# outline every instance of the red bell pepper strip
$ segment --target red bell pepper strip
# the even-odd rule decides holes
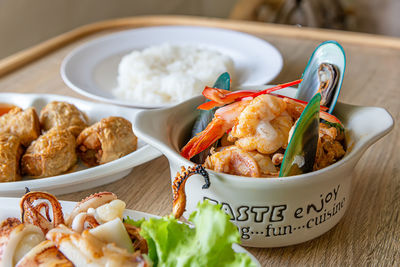
[[[215,107],[220,107],[234,102],[238,100],[237,99],[244,95],[249,95],[249,92],[253,93],[257,91],[251,91],[247,90],[245,91],[240,91],[230,92],[230,94],[225,96],[222,101],[221,99],[216,100],[212,100],[204,103],[198,106],[197,109],[205,110],[209,110]],[[211,89],[215,89],[213,88],[208,88]]]
[[[237,101],[241,100],[248,97],[254,98],[262,94],[268,94],[274,91],[300,83],[302,80],[301,79],[283,84],[257,92],[250,90],[245,90],[232,92],[230,91],[216,88],[206,87],[203,92],[203,95],[210,99],[216,99],[202,104],[197,109],[209,110],[215,107],[217,107]],[[336,117],[329,113],[325,112],[329,108],[324,106],[320,106],[321,112],[321,118],[322,118],[330,122],[342,124]],[[305,106],[309,103],[308,102],[278,94],[270,94],[282,98],[287,98]]]
[[[224,98],[227,94],[231,93],[231,91],[223,89],[210,87],[206,86],[203,91],[202,93],[207,99],[215,101],[219,103],[220,103],[219,99]]]
[[[325,110],[329,109],[328,108],[324,106],[320,106],[320,118],[321,118],[332,123],[337,123],[343,126],[343,125],[340,120],[333,115],[324,111]],[[296,102],[305,108],[308,103],[304,101],[288,97],[281,95],[271,94],[282,98],[286,98]]]
[[[276,96],[280,98],[287,98],[292,100],[301,104],[304,104],[304,106],[308,104],[308,102],[297,99],[282,95],[273,93],[274,94],[270,94]],[[322,106],[321,104],[320,109],[322,111],[327,111],[329,108],[325,106]]]
[[[242,98],[249,97],[255,98],[256,97],[263,94],[267,94],[272,92],[278,90],[295,85],[296,85],[302,82],[302,79],[299,79],[294,81],[282,84],[280,84],[276,86],[259,91],[251,95],[248,95],[238,99],[236,100],[241,100]]]
[[[246,90],[234,91],[234,92],[222,89],[215,88],[209,87],[206,86],[202,93],[206,98],[212,101],[214,101],[221,104],[228,104],[233,102],[237,99],[243,96],[249,95],[254,93],[258,91],[254,90]]]
[[[224,104],[220,104],[214,101],[207,101],[209,102],[205,102],[197,107],[197,109],[204,110],[210,110],[215,107],[219,107],[223,105]]]
[[[343,125],[339,119],[333,115],[324,111],[321,111],[320,114],[320,118],[324,119],[325,120],[333,123],[337,123],[341,125],[342,127]]]
[[[298,84],[303,80],[301,79],[287,83],[278,85],[261,91],[249,90],[244,90],[231,92],[226,90],[215,88],[207,87],[204,89],[202,94],[211,101],[202,104],[198,106],[198,109],[209,110],[215,107],[219,107],[237,101],[241,100],[248,97],[254,98],[262,94],[267,94],[274,91]]]

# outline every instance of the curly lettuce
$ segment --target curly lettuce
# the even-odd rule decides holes
[[[240,243],[240,237],[236,226],[229,221],[229,216],[221,210],[221,206],[211,204],[207,201],[198,204],[198,210],[192,213],[189,218],[194,227],[182,223],[171,216],[158,219],[155,218],[145,221],[136,222],[128,218],[125,222],[136,226],[140,226],[141,230],[140,234],[147,240],[149,248],[149,256],[155,266],[257,266],[246,253],[236,253],[232,248],[232,244],[236,243]]]

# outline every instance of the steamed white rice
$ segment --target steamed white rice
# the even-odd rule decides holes
[[[231,58],[216,51],[193,45],[179,45],[163,44],[150,47],[141,51],[135,51],[123,57],[119,65],[118,74],[118,86],[113,92],[116,97],[121,99],[150,104],[164,104],[180,102],[193,96],[200,94],[206,85],[212,86],[219,75],[226,71],[230,73],[231,77],[234,76],[234,65]]]

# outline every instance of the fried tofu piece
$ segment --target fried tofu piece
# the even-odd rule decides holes
[[[35,109],[33,108],[28,108],[24,110],[18,107],[15,107],[5,114],[0,117],[0,133],[9,133],[19,137],[21,142],[23,146],[27,147],[31,142],[39,137],[40,133],[40,128],[39,119]]]
[[[8,182],[17,181],[21,179],[19,165],[19,161],[23,152],[23,149],[20,143],[20,139],[13,135],[5,133],[0,134],[0,182]]]
[[[74,105],[66,102],[53,101],[45,106],[40,113],[40,124],[43,130],[47,131],[54,127],[58,127],[70,130],[75,137],[79,135],[82,130],[88,126],[88,120],[87,116]]]
[[[137,139],[132,130],[132,124],[127,120],[121,117],[108,117],[83,130],[77,139],[77,148],[78,154],[83,162],[89,166],[94,166],[112,161],[122,157],[136,150],[137,146]]]
[[[75,136],[68,130],[56,127],[43,134],[28,147],[25,154],[22,156],[21,165],[22,173],[34,177],[45,177],[58,175],[67,171],[76,164],[77,161]]]

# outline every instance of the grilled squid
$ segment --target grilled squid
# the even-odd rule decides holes
[[[65,222],[60,202],[53,195],[43,192],[27,192],[20,201],[22,222],[16,218],[9,218],[0,224],[0,266],[86,266],[150,266],[141,253],[148,253],[148,246],[146,240],[139,233],[139,228],[123,223],[122,219],[125,203],[109,192],[103,192],[91,195],[79,202]],[[72,229],[64,225],[72,226]]]
[[[122,223],[123,212],[126,205],[123,201],[119,200],[115,194],[108,192],[101,192],[89,196],[78,203],[66,220],[66,225],[76,232],[81,233],[88,230],[98,238],[103,241],[113,241],[120,247],[127,249],[128,252],[140,251],[142,253],[147,253],[148,249],[146,240],[140,236],[139,231],[140,229],[130,225]],[[118,236],[117,240],[113,239]]]
[[[49,241],[50,240],[46,240],[33,247],[16,265],[16,267],[39,266],[49,266],[70,267],[74,267],[73,263],[66,258],[58,249],[53,242]]]
[[[199,174],[203,176],[205,180],[205,184],[201,188],[205,189],[209,188],[210,184],[209,177],[207,172],[202,165],[197,165],[190,167],[186,168],[182,166],[181,169],[181,173],[178,172],[173,182],[172,188],[173,190],[173,214],[175,218],[180,218],[185,210],[186,202],[185,185],[188,178],[194,174]]]
[[[0,223],[0,266],[15,266],[24,255],[34,247],[45,239],[42,230],[38,227],[34,225],[30,224],[23,224],[19,219],[15,218],[9,218]]]
[[[147,242],[140,234],[140,228],[134,226],[130,224],[124,223],[125,228],[133,244],[133,250],[135,251],[139,251],[144,254],[147,254],[148,252],[148,246]]]
[[[54,242],[61,252],[77,267],[84,266],[89,266],[93,267],[102,266],[149,266],[141,254],[137,252],[133,254],[128,252],[126,249],[118,247],[114,243],[109,243],[101,240],[88,230],[84,231],[80,234],[67,228],[63,225],[59,225],[58,227],[48,232],[46,238]]]
[[[117,218],[122,219],[122,215],[126,205],[123,201],[118,199],[110,201],[112,202],[103,205],[96,208],[90,208],[85,212],[80,213],[72,220],[71,227],[74,231],[81,232],[86,229],[95,228],[101,224],[109,222]]]
[[[21,211],[21,217],[23,223],[32,224],[38,226],[42,231],[45,234],[51,229],[59,225],[60,224],[64,224],[64,219],[61,205],[58,201],[54,195],[44,192],[29,192],[23,196],[20,203]],[[50,205],[52,209],[52,217],[50,217]],[[39,203],[34,202],[37,200],[43,200]],[[45,215],[42,214],[44,211]]]
[[[86,221],[90,223],[99,225],[100,223],[93,213],[92,214],[88,213],[89,209],[96,209],[99,207],[109,203],[113,201],[113,200],[117,200],[117,196],[110,192],[101,192],[90,195],[77,204],[73,210],[70,214],[66,219],[65,224],[70,227],[77,231],[81,232],[83,229],[83,225]],[[122,212],[121,215],[122,217]]]

